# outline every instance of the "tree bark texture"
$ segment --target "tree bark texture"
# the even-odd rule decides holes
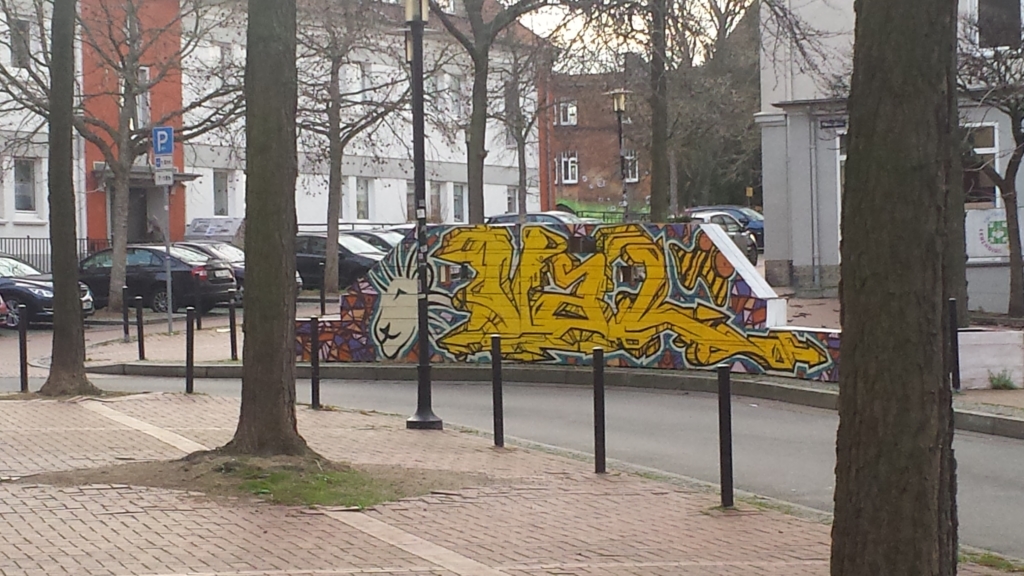
[[[333,294],[338,292],[338,250],[339,222],[341,215],[342,193],[343,189],[342,166],[344,148],[341,130],[341,97],[339,84],[341,67],[343,63],[342,58],[336,58],[332,61],[330,79],[328,117],[329,163],[327,221],[327,249],[324,271],[324,286],[327,293]]]
[[[297,99],[296,42],[296,0],[249,0],[247,39],[248,50],[245,73],[247,182],[246,187],[246,257],[247,281],[242,393],[240,417],[234,438],[223,450],[230,452],[249,454],[303,454],[309,452],[305,442],[298,432],[295,413],[295,282],[295,237],[297,232],[295,194],[297,172],[296,127]]]
[[[1008,312],[1010,317],[1019,318],[1024,317],[1024,263],[1022,259],[1021,238],[1015,179],[1015,174],[1011,176],[1008,169],[1004,184],[999,188],[1005,209],[1008,236],[1010,268],[1010,290]]]
[[[948,298],[955,298],[957,302],[957,310],[959,327],[964,328],[970,324],[966,270],[967,253],[966,242],[964,194],[963,185],[956,186],[957,178],[962,183],[963,173],[962,163],[953,163],[950,175],[950,197],[946,210],[948,241],[945,248],[945,282],[948,293]]]
[[[651,163],[650,218],[652,222],[665,222],[668,216],[669,198],[668,123],[667,81],[666,76],[666,18],[667,4],[666,0],[651,0],[651,79]]]
[[[76,0],[55,0],[53,6],[51,40],[49,139],[49,153],[48,172],[50,233],[54,292],[54,316],[52,338],[52,358],[48,378],[40,390],[40,394],[53,396],[95,394],[100,391],[89,382],[84,369],[85,352],[83,323],[79,288],[73,165],[74,38],[75,31]]]
[[[487,84],[489,69],[489,44],[478,41],[475,54],[473,55],[474,69],[473,85],[471,99],[471,112],[467,145],[468,200],[469,224],[483,224],[485,212],[484,201],[484,164],[487,153],[486,146],[486,128],[488,105],[488,88]]]
[[[955,461],[952,453],[951,398],[946,370],[944,262],[948,231],[946,211],[951,187],[962,184],[952,180],[957,122],[954,74],[957,4],[955,0],[856,0],[854,70],[850,98],[850,149],[843,201],[841,287],[843,326],[835,496],[831,574],[835,576],[920,575],[948,576],[956,573]]]
[[[113,167],[113,179],[110,190],[112,194],[110,215],[112,259],[111,278],[108,297],[108,309],[116,311],[121,309],[122,303],[122,288],[126,281],[126,264],[130,183],[129,179],[131,160],[125,164],[119,160],[118,164],[125,165],[123,170],[118,167]],[[123,158],[123,154],[119,149],[116,153],[119,159]]]

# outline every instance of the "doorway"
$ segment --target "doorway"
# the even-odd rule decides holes
[[[129,192],[128,225],[127,233],[129,243],[143,243],[151,241],[149,229],[149,214],[147,196],[148,190],[143,188],[131,188]]]

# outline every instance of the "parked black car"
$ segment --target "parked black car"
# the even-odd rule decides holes
[[[237,285],[236,303],[242,303],[244,298],[245,280],[245,251],[230,243],[213,241],[187,241],[174,243],[175,246],[180,246],[203,253],[212,258],[223,260],[231,265]],[[297,291],[301,291],[303,287],[301,276],[296,272]]]
[[[172,302],[175,310],[192,305],[205,313],[219,304],[230,301],[230,290],[238,288],[230,264],[197,251],[179,246],[172,246],[170,250],[172,290]],[[142,295],[144,304],[156,312],[165,312],[167,308],[165,261],[168,256],[164,246],[148,245],[129,245],[127,255],[126,281],[131,299]],[[97,307],[105,307],[108,302],[112,261],[112,250],[103,250],[83,260],[80,265],[80,276],[82,281],[89,286],[95,296]]]
[[[6,328],[18,328],[22,319],[18,312],[18,306],[24,303],[29,323],[38,322],[53,322],[53,292],[52,275],[42,273],[30,265],[12,256],[0,254],[0,299],[5,301],[8,309],[6,314],[0,318]],[[87,316],[94,313],[94,303],[93,296],[87,285],[80,283],[81,300],[83,314]]]
[[[407,235],[403,232],[392,230],[376,229],[378,230],[359,230],[347,231],[340,233],[346,235],[353,236],[365,241],[374,247],[386,253],[398,246]]]
[[[371,267],[384,258],[385,253],[359,238],[340,234],[338,247],[339,261],[338,267],[339,289],[346,288],[359,278],[367,273]],[[296,237],[296,266],[306,288],[319,288],[323,283],[323,270],[322,265],[326,260],[327,240],[325,235],[317,234],[301,234]]]

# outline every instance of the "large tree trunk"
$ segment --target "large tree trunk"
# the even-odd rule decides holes
[[[84,368],[84,333],[78,279],[78,258],[76,242],[75,196],[73,186],[73,152],[72,148],[74,79],[74,30],[76,14],[76,0],[55,0],[53,5],[51,41],[49,140],[48,184],[52,274],[54,287],[54,317],[52,337],[52,359],[47,380],[40,390],[40,395],[68,395],[95,394],[100,391],[87,380]]]
[[[339,220],[341,216],[342,193],[343,189],[342,166],[344,147],[342,141],[340,112],[341,100],[339,82],[342,59],[338,58],[332,62],[330,77],[330,101],[328,113],[329,164],[327,219],[327,250],[324,271],[325,292],[333,294],[338,292],[338,252]]]
[[[488,88],[487,83],[489,68],[488,58],[489,46],[477,40],[477,54],[473,56],[474,68],[474,76],[471,100],[471,112],[467,145],[468,198],[469,210],[469,224],[483,224],[485,215],[484,196],[484,162],[487,154],[486,147],[486,128],[488,104]]]
[[[963,162],[954,162],[951,167],[949,192],[950,196],[946,211],[948,240],[945,247],[945,283],[949,298],[957,299],[958,322],[959,327],[967,327],[970,323],[966,271],[966,245],[964,193],[962,182],[963,176]],[[960,185],[955,184],[959,181]]]
[[[843,328],[835,496],[831,572],[833,576],[904,574],[944,576],[956,574],[954,461],[952,453],[951,396],[945,370],[948,359],[944,342],[944,250],[947,234],[945,209],[949,199],[950,167],[954,159],[953,135],[958,121],[952,78],[956,37],[957,0],[858,0],[853,78],[850,99],[850,149],[842,214],[842,287]]]
[[[295,413],[295,354],[293,345],[295,334],[295,236],[297,232],[295,194],[297,172],[296,127],[297,97],[296,46],[296,0],[249,0],[246,73],[245,79],[247,184],[246,195],[246,254],[247,284],[241,408],[237,431],[225,451],[248,454],[303,454],[309,450],[298,432]]]
[[[1022,259],[1021,238],[1015,178],[1015,174],[1011,176],[1008,172],[1000,189],[1006,217],[1009,247],[1010,273],[1010,288],[1008,313],[1010,317],[1019,318],[1024,317],[1024,263]]]
[[[108,310],[115,311],[120,311],[122,306],[122,288],[125,284],[126,278],[126,260],[128,239],[129,193],[130,186],[129,179],[131,161],[124,163],[119,160],[120,168],[114,168],[113,173],[111,211],[110,217],[112,241],[112,259],[111,278],[108,299]]]
[[[651,0],[651,84],[651,177],[650,200],[650,221],[655,222],[665,222],[668,214],[669,200],[668,123],[666,66],[666,18],[667,4],[666,0]]]

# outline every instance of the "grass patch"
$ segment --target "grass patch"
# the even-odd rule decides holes
[[[993,373],[992,371],[988,371],[988,378],[991,388],[997,390],[1015,390],[1017,387],[1014,382],[1009,371],[1005,369],[998,373]]]
[[[403,497],[402,493],[389,483],[378,481],[371,476],[354,469],[342,469],[296,468],[291,466],[263,468],[246,465],[230,473],[240,478],[239,489],[278,504],[311,506],[315,505],[366,508]]]
[[[1024,565],[990,552],[974,553],[960,552],[960,563],[970,563],[994,569],[1008,573],[1024,573]]]

